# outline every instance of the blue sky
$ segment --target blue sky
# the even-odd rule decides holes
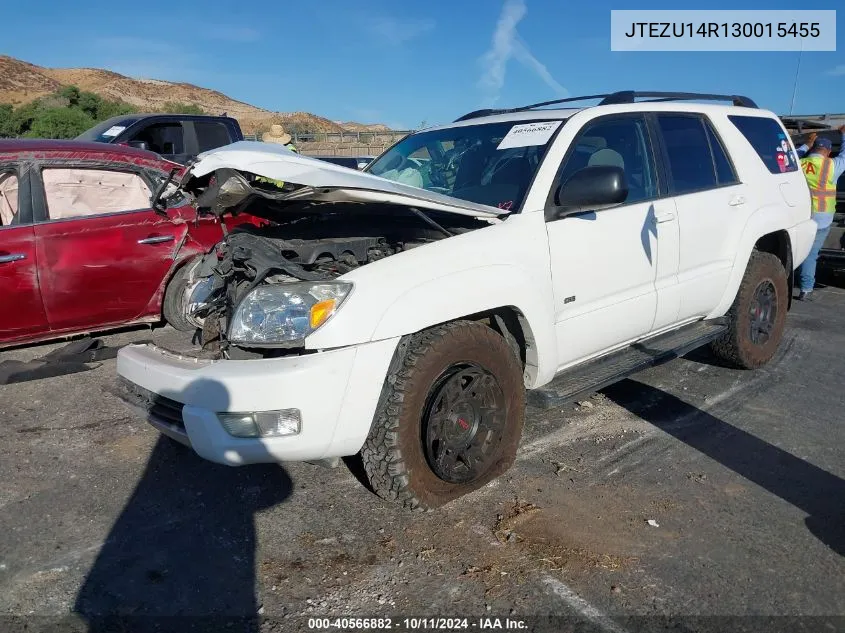
[[[222,91],[234,98],[276,111],[307,111],[336,120],[379,122],[403,128],[447,122],[466,112],[493,104],[506,107],[565,96],[627,89],[743,93],[781,114],[789,111],[798,60],[796,52],[675,53],[610,51],[610,9],[677,9],[677,2],[654,0],[641,3],[615,0],[430,0],[421,3],[378,0],[271,0],[183,2],[148,0],[141,4],[90,0],[84,3],[34,0],[4,15],[0,52],[49,67],[101,67],[132,76],[188,82]],[[845,42],[837,52],[803,53],[795,113],[845,112]],[[803,5],[783,0],[749,0],[742,4],[710,1],[681,8],[734,9],[800,9]],[[810,9],[836,9],[839,1],[817,0]],[[845,9],[837,12],[838,31],[845,34]]]

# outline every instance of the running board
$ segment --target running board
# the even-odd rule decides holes
[[[527,391],[527,404],[542,409],[558,407],[582,399],[587,396],[644,369],[676,359],[714,340],[728,328],[724,318],[705,321],[699,321],[681,328],[637,342],[624,349],[587,362],[583,364],[563,371],[544,387]]]

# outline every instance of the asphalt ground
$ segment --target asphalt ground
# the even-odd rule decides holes
[[[0,629],[36,631],[239,630],[355,630],[331,628],[308,618],[391,617],[392,630],[444,629],[435,621],[403,622],[406,617],[457,618],[450,630],[480,630],[520,622],[529,630],[642,631],[845,630],[845,290],[841,285],[818,289],[815,303],[794,303],[779,356],[766,368],[752,372],[725,368],[704,350],[640,374],[569,408],[529,412],[518,461],[507,474],[482,489],[430,513],[410,513],[377,498],[359,480],[355,459],[335,469],[301,463],[233,468],[208,463],[162,437],[114,396],[115,360],[87,363],[85,371],[0,386]],[[109,348],[166,334],[141,328],[101,337]],[[60,347],[63,343],[0,351],[0,360],[31,360]]]

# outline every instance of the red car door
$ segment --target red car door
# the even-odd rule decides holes
[[[30,202],[28,177],[23,176],[18,164],[0,163],[0,286],[3,298],[0,314],[0,344],[11,343],[18,339],[36,336],[47,331],[48,327],[38,283],[36,245]]]
[[[150,208],[152,186],[141,173],[130,165],[109,166],[66,163],[51,165],[33,172],[32,184],[36,221],[35,230],[41,290],[48,322],[52,331],[83,330],[158,318],[158,291],[174,264],[174,260],[187,233],[188,225],[158,214]]]

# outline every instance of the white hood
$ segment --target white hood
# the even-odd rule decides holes
[[[450,212],[469,216],[490,218],[505,215],[508,211],[490,206],[463,200],[390,180],[295,153],[280,145],[253,141],[241,141],[200,154],[187,175],[200,177],[220,169],[232,169],[286,182],[304,185],[310,189],[290,193],[290,199],[319,201],[380,202],[406,205],[426,209]]]

